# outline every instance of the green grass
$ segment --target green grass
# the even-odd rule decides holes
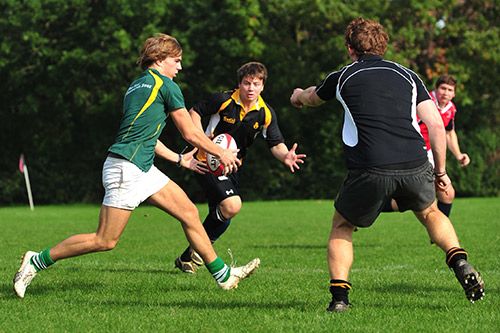
[[[261,266],[252,277],[240,283],[240,288],[228,292],[220,290],[204,267],[194,277],[173,269],[173,262],[187,244],[178,222],[158,209],[148,206],[139,207],[134,213],[117,247],[112,252],[92,254],[60,261],[49,269],[38,274],[28,289],[24,299],[18,299],[12,289],[12,279],[19,265],[19,257],[27,250],[40,251],[75,233],[86,233],[96,230],[99,207],[82,205],[37,207],[33,213],[26,207],[0,207],[0,332],[36,331],[41,332],[67,331],[74,332],[102,331],[249,332],[380,332],[384,331],[437,332],[498,332],[500,325],[500,268],[500,198],[455,199],[452,218],[463,247],[470,253],[470,262],[479,269],[486,283],[486,298],[474,304],[469,303],[454,276],[446,267],[444,253],[435,246],[430,246],[425,230],[411,213],[397,213],[383,214],[372,227],[354,233],[354,259],[350,279],[354,287],[349,297],[354,306],[349,312],[340,314],[325,311],[330,300],[326,248],[333,209],[333,201],[290,201],[245,203],[242,210],[226,233],[215,245],[216,252],[229,264],[231,259],[225,249],[230,247],[238,264],[244,264],[255,257],[261,257]],[[206,214],[206,205],[199,205],[200,215]]]

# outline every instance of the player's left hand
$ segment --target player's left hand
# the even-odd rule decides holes
[[[182,155],[181,164],[181,166],[201,174],[204,174],[209,171],[205,163],[198,161],[195,157],[194,159],[194,155],[198,149],[198,148],[195,147],[194,149],[187,153]]]
[[[283,161],[284,164],[290,167],[291,172],[295,172],[295,169],[300,169],[298,163],[305,163],[302,159],[306,157],[306,155],[304,154],[296,154],[296,150],[299,144],[295,143],[286,155]]]
[[[459,156],[458,157],[457,159],[460,163],[462,167],[463,167],[467,166],[470,162],[470,158],[469,158],[468,154],[464,153]]]

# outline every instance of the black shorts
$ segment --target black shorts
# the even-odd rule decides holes
[[[348,221],[352,224],[359,227],[368,227],[373,224],[380,213],[386,201],[391,198],[395,199],[401,212],[406,210],[421,211],[430,206],[436,198],[433,173],[433,167],[428,161],[420,166],[412,169],[402,170],[390,170],[377,168],[357,169],[350,170],[340,188],[335,204],[336,210]]]
[[[207,197],[209,205],[214,207],[222,201],[227,198],[235,195],[239,196],[239,188],[240,184],[238,172],[230,174],[226,176],[221,176],[217,177],[207,172],[204,175],[195,173],[196,179],[203,189]]]

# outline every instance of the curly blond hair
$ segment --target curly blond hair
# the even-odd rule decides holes
[[[178,41],[173,37],[166,34],[159,33],[149,38],[143,43],[140,53],[140,55],[136,62],[141,68],[143,70],[149,68],[154,62],[158,60],[162,60],[168,57],[176,57],[182,55],[182,49]]]

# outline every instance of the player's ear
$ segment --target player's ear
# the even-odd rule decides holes
[[[162,59],[157,59],[155,62],[156,65],[160,67],[161,67],[163,63],[166,59],[166,58]]]

